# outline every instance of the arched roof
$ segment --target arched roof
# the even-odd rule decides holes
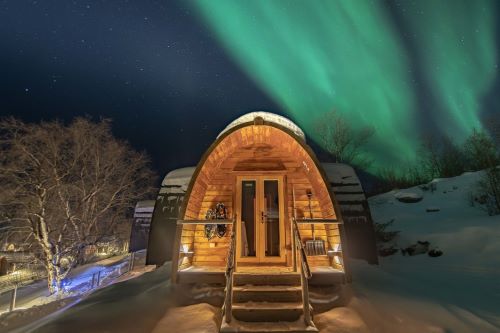
[[[259,117],[263,119],[264,121],[280,125],[292,131],[295,135],[299,137],[305,141],[306,140],[304,132],[302,131],[300,127],[290,120],[282,116],[273,113],[262,111],[255,111],[243,115],[239,117],[233,121],[222,131],[221,131],[217,137],[218,138],[223,134],[234,127],[244,123],[252,122],[255,118]]]
[[[314,153],[305,142],[303,132],[294,124],[281,116],[273,117],[271,121],[266,120],[260,112],[251,113],[232,123],[219,135],[217,139],[207,150],[200,161],[192,177],[180,215],[186,218],[195,218],[202,198],[213,176],[220,171],[223,163],[227,160],[235,160],[239,154],[244,154],[250,150],[261,156],[269,155],[269,147],[273,147],[283,156],[294,160],[294,168],[302,171],[316,190],[324,216],[338,216],[338,210],[334,208],[336,204],[325,174]],[[275,119],[281,119],[287,121],[286,127]],[[271,116],[277,116],[266,112],[267,120]],[[225,164],[223,169],[228,169]]]

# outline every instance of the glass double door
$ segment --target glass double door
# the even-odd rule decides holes
[[[237,259],[242,262],[265,263],[285,262],[284,237],[284,214],[283,191],[283,176],[239,176],[237,179],[237,221],[238,225],[237,242]]]

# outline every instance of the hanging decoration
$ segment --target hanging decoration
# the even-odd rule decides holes
[[[220,238],[225,236],[228,227],[224,224],[205,224],[205,236],[209,241],[216,235]],[[205,218],[208,220],[223,219],[227,219],[227,209],[223,203],[220,202],[216,204],[215,209],[208,209]]]
[[[212,224],[206,224],[204,229],[205,237],[209,240],[210,240],[215,236],[216,232],[216,225]],[[215,211],[212,209],[208,209],[205,218],[208,220],[212,220],[216,218]]]
[[[224,204],[222,203],[217,203],[215,211],[216,217],[216,219],[227,219],[227,210]],[[217,235],[220,239],[221,238],[226,234],[227,226],[224,224],[218,224],[217,227]]]

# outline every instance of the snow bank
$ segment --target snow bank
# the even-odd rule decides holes
[[[138,333],[151,332],[166,310],[173,302],[169,280],[171,265],[167,263],[153,272],[148,272],[137,278],[115,284],[97,291],[70,309],[52,318],[48,318],[47,322],[38,327],[22,331],[25,332],[49,333],[68,332],[74,333],[93,332],[118,332]]]
[[[47,297],[47,304],[41,303],[40,304],[26,309],[19,308],[12,312],[2,314],[0,322],[0,332],[12,331],[23,327],[20,331],[25,332],[26,330],[25,326],[29,323],[33,324],[54,313],[77,303],[79,300],[79,296],[75,296],[57,300],[49,301]]]
[[[314,323],[321,333],[368,333],[372,332],[360,316],[354,309],[346,307],[338,307],[327,312],[314,316]]]
[[[404,191],[418,193],[424,197],[420,202],[409,204],[398,202],[393,195],[398,192],[393,191],[372,197],[368,200],[374,221],[380,223],[387,222],[394,219],[392,230],[401,230],[401,236],[396,243],[400,247],[406,247],[419,241],[430,241],[431,246],[438,246],[445,254],[443,261],[447,264],[459,267],[465,267],[468,271],[472,268],[500,271],[500,216],[488,216],[485,211],[476,206],[474,207],[469,204],[469,193],[474,190],[482,172],[475,172],[452,178],[435,180],[436,188],[435,192],[423,191],[417,186]],[[426,210],[430,207],[438,207],[439,211],[430,213]]]
[[[205,303],[168,309],[164,317],[161,319],[151,333],[159,333],[172,332],[174,327],[176,332],[186,332],[209,333],[218,333],[222,317],[221,313],[221,309]]]
[[[380,259],[380,267],[370,266],[360,262],[352,262],[354,297],[350,306],[360,314],[372,331],[389,332],[500,332],[500,220],[500,216],[489,216],[482,210],[469,204],[469,193],[474,190],[482,172],[475,172],[452,178],[435,180],[436,188],[434,192],[422,190],[418,187],[408,188],[405,192],[422,194],[422,201],[410,204],[399,202],[395,197],[394,191],[369,198],[370,209],[375,222],[381,223],[394,220],[390,230],[402,231],[395,245],[402,248],[420,241],[429,241],[432,247],[439,247],[445,254],[435,259],[425,255],[405,257],[398,253],[392,256]],[[427,212],[429,207],[438,207],[439,211]]]

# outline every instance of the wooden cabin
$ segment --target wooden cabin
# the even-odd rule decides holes
[[[222,331],[231,331],[243,322],[251,326],[253,331],[259,331],[258,323],[281,322],[298,322],[297,331],[314,330],[308,298],[308,284],[313,283],[332,285],[350,282],[350,272],[345,260],[347,243],[344,233],[342,216],[329,182],[315,155],[306,143],[304,134],[300,128],[284,117],[264,112],[254,112],[239,118],[227,127],[205,153],[192,175],[179,211],[171,216],[177,215],[176,227],[172,251],[172,283],[218,283],[227,284]],[[212,213],[221,203],[225,209],[219,215]]]

